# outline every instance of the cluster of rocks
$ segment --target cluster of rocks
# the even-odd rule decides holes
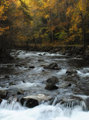
[[[25,106],[29,108],[32,108],[39,105],[40,104],[44,102],[49,102],[51,104],[57,105],[61,105],[68,108],[72,108],[71,109],[77,106],[81,106],[83,110],[89,110],[89,97],[77,96],[76,96],[71,95],[73,96],[69,95],[71,96],[66,96],[66,95],[61,97],[63,97],[62,99],[59,94],[59,97],[58,95],[55,97],[43,94],[37,94],[35,95],[28,95],[22,96],[19,100],[17,97],[16,101],[18,102],[23,106]],[[6,90],[0,90],[0,104],[4,98],[5,99],[7,92]],[[11,101],[10,98],[7,99],[7,100],[9,104],[11,103],[13,99]]]
[[[15,91],[12,92],[11,90],[12,93],[11,94],[13,94],[8,96],[8,91],[6,90],[0,90],[0,103],[4,100],[2,99],[8,100],[6,101],[10,104],[13,100],[15,98],[17,102],[18,102],[23,106],[25,106],[29,108],[33,108],[33,107],[37,106],[43,102],[46,102],[51,100],[52,99],[51,96],[46,95],[44,94],[30,95],[23,95],[22,96],[23,92],[19,92],[18,90],[17,95],[14,95],[16,96],[13,95],[17,93],[13,93]]]
[[[42,102],[46,102],[52,99],[51,96],[49,96],[42,94],[38,94],[36,95],[32,95],[24,97],[23,96],[20,100],[21,105],[31,108],[36,106],[42,103]]]
[[[17,97],[17,101],[21,103],[22,106],[26,106],[27,107],[32,108],[36,106],[37,106],[43,102],[45,102],[50,101],[50,104],[52,100],[53,102],[54,100],[52,95],[52,97],[47,95],[43,94],[30,95],[24,94],[26,92],[18,89],[15,89],[11,88],[13,89],[0,90],[0,103],[1,103],[3,99],[7,99],[7,100],[11,97]],[[79,105],[81,105],[82,102],[84,102],[87,110],[89,110],[89,97],[85,99],[84,99],[80,97],[73,97],[73,96],[70,98],[68,98],[64,96],[66,99],[62,98],[64,99],[62,99],[58,98],[56,101],[55,105],[59,104],[59,103],[65,106],[65,107],[69,107],[67,106],[71,107],[73,104],[73,107]],[[52,76],[46,80],[45,81],[46,85],[45,83],[45,88],[43,88],[49,91],[55,90],[59,89],[58,82],[59,84],[59,80],[56,76]],[[64,80],[70,82],[67,87],[70,87],[72,83],[71,84],[71,80],[73,82],[74,80],[74,83],[79,82],[79,78],[80,79],[78,75],[76,70],[74,69],[69,69],[66,72],[65,76],[64,74]],[[61,69],[58,65],[57,63],[52,63],[46,66],[44,66],[44,69],[55,70],[59,70]],[[30,69],[32,69],[35,67],[33,66],[29,66]],[[12,81],[10,84],[10,85],[14,85]],[[84,105],[83,108],[85,109]],[[5,77],[8,78],[8,76]]]

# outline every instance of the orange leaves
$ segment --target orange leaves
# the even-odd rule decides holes
[[[0,7],[0,17],[4,12],[3,9],[4,11],[4,6],[2,4]]]

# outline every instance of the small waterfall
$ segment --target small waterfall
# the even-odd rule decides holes
[[[56,96],[52,103],[53,106],[55,106],[55,105],[60,107],[69,109],[73,110],[75,108],[80,107],[83,111],[87,111],[87,106],[85,100],[87,97],[79,96],[81,97],[77,96],[79,97],[76,96],[75,98],[77,99],[60,99],[60,96]]]
[[[7,100],[3,100],[0,105],[0,109],[4,109],[13,110],[20,110],[24,108],[20,105],[21,104],[17,102],[16,99],[11,100],[13,101],[8,100],[7,102]]]

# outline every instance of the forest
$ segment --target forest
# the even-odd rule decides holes
[[[84,46],[85,49],[89,43],[89,0],[0,0],[0,54],[1,54],[6,51],[7,51],[8,48],[12,48],[17,46],[19,47],[23,46],[27,47],[34,46],[52,46],[71,45],[77,45]]]

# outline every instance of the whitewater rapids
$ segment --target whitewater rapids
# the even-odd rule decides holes
[[[48,105],[46,104],[42,104],[34,108],[29,109],[21,106],[20,104],[16,102],[12,102],[11,104],[7,104],[7,102],[5,101],[3,101],[0,106],[0,120],[47,120],[45,119],[50,120],[89,120],[89,112],[86,112],[82,111],[81,105],[80,107],[78,106],[73,109],[73,110],[70,108],[63,108],[63,107],[59,105],[59,106]]]

